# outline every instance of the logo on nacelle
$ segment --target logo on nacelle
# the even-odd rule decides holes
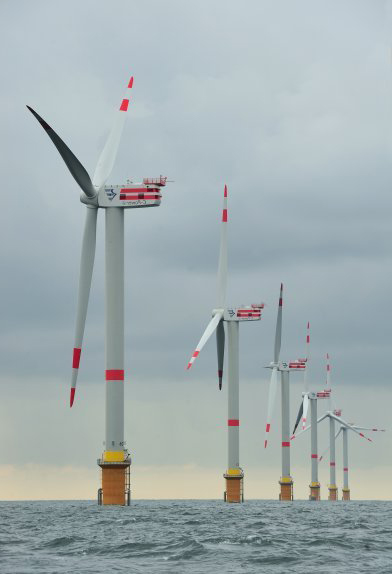
[[[113,188],[105,188],[105,192],[107,196],[107,197],[111,202],[117,194],[115,193]]]

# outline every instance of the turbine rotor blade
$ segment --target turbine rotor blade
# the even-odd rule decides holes
[[[97,194],[94,188],[89,175],[81,163],[63,141],[42,117],[29,106],[26,106],[35,117],[44,129],[54,144],[75,180],[88,198],[93,199]]]
[[[81,353],[83,339],[91,284],[95,255],[96,239],[97,208],[87,207],[84,231],[82,245],[78,294],[77,312],[73,354],[72,375],[70,401],[70,407],[72,407],[74,401]]]
[[[189,370],[192,366],[195,360],[198,356],[200,352],[217,327],[217,326],[223,317],[223,313],[216,313],[207,326],[188,364],[187,369]]]
[[[225,337],[224,323],[222,319],[217,325],[216,334],[217,350],[218,368],[219,390],[223,389],[222,388],[223,371],[224,361]]]
[[[271,421],[274,409],[276,398],[277,390],[277,386],[278,372],[277,367],[273,367],[272,369],[270,383],[269,394],[268,399],[267,418],[265,434],[264,448],[267,448],[268,439],[271,426]]]
[[[130,91],[133,85],[133,77],[131,77],[128,84],[124,97],[118,111],[115,116],[113,124],[107,140],[99,158],[96,167],[93,178],[93,184],[97,192],[105,184],[113,168],[121,138],[127,111],[130,99]]]
[[[283,285],[281,282],[280,293],[278,310],[277,319],[275,336],[274,355],[274,363],[277,364],[279,360],[281,345],[282,325],[282,318],[283,296]]]
[[[386,429],[371,428],[358,426],[356,425],[352,425],[353,427],[354,428],[358,430],[365,430],[375,432],[386,432]]]
[[[337,421],[342,425],[347,428],[351,430],[363,438],[364,438],[370,442],[374,442],[370,438],[366,436],[352,425],[351,425],[345,421],[341,418],[331,414],[328,416],[330,416]]]
[[[304,370],[304,391],[307,392],[309,391],[309,384],[308,373],[310,357],[310,324],[308,320],[307,324],[306,343],[306,366]]]
[[[227,200],[228,193],[227,192],[227,185],[224,186],[224,194],[222,216],[220,246],[218,269],[218,281],[217,304],[217,308],[224,308],[226,301],[227,278],[228,260],[227,237],[227,223],[228,219]]]
[[[303,412],[303,400],[302,400],[297,417],[292,434],[295,435],[295,433],[298,427],[299,423],[301,420]]]
[[[306,425],[307,415],[309,403],[309,399],[308,394],[305,394],[303,398],[303,411],[302,424],[302,428],[304,429]]]

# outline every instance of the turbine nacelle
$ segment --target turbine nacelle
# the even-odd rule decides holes
[[[223,317],[224,321],[253,321],[261,319],[261,311],[264,306],[246,305],[242,305],[239,307],[230,307],[225,309]]]
[[[146,178],[140,183],[134,183],[128,179],[127,184],[119,185],[106,185],[97,190],[97,195],[92,198],[87,197],[83,192],[81,195],[81,202],[92,206],[105,208],[114,207],[129,208],[152,207],[160,205],[162,196],[161,192],[161,188],[165,186],[167,177],[162,177],[151,179]]]

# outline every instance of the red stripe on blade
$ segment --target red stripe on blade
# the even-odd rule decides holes
[[[266,423],[266,432],[269,432],[270,430],[270,426],[271,426],[269,422],[267,425]]]
[[[224,197],[227,197],[227,185],[225,185],[224,188]]]
[[[222,216],[222,222],[227,222],[228,218],[227,217],[227,209],[223,209]]]
[[[72,407],[74,402],[75,393],[76,389],[75,388],[71,388],[70,397],[70,407]]]
[[[106,381],[123,381],[124,379],[124,370],[116,369],[112,370],[106,370]]]
[[[237,419],[229,419],[228,422],[228,426],[239,426],[239,420]]]
[[[123,99],[120,107],[120,111],[127,111],[129,103],[129,99]]]
[[[132,76],[129,81],[128,88],[132,88],[134,79],[134,77]]]
[[[76,369],[78,369],[79,368],[81,352],[81,348],[74,348],[73,351],[73,358],[72,367]]]

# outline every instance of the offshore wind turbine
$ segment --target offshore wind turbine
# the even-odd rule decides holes
[[[305,369],[305,363],[302,359],[289,363],[283,362],[279,362],[281,345],[282,325],[283,297],[283,285],[281,283],[275,335],[274,356],[274,361],[269,364],[268,368],[272,369],[269,392],[267,412],[267,420],[265,434],[264,448],[267,448],[269,434],[271,429],[272,419],[276,398],[278,382],[278,372],[280,372],[281,378],[281,404],[282,462],[282,474],[279,482],[280,486],[280,490],[279,499],[284,501],[293,500],[293,481],[290,468],[290,420],[289,416],[290,410],[290,394],[289,377],[290,371],[296,371]]]
[[[219,389],[222,388],[225,342],[225,330],[224,323],[226,325],[228,340],[228,464],[224,477],[226,481],[225,502],[243,502],[243,483],[244,473],[239,462],[239,332],[239,322],[260,320],[264,304],[256,304],[235,308],[226,306],[227,274],[228,263],[227,234],[228,211],[227,206],[228,191],[225,184],[224,191],[218,273],[217,307],[212,310],[212,318],[206,328],[186,368],[189,370],[210,337],[216,331]]]
[[[328,411],[318,419],[311,419],[311,424],[298,433],[297,437],[310,428],[311,430],[311,435],[316,434],[316,438],[318,432],[314,433],[314,427],[317,427],[319,423],[328,418],[330,423],[329,429],[330,445],[329,443],[330,455],[330,475],[329,496],[329,500],[337,500],[337,491],[335,469],[335,441],[337,437],[343,429],[350,430],[356,433],[361,437],[371,442],[372,440],[359,431],[364,427],[357,427],[347,422],[335,414],[337,412],[341,414],[340,410],[333,411],[335,412]],[[335,436],[335,420],[342,426],[340,430]],[[317,461],[316,457],[312,457],[312,474],[313,472],[314,459],[318,467],[318,462],[322,459],[325,453]],[[324,391],[316,395],[322,395],[318,398],[329,398]],[[348,468],[348,464],[344,464],[344,468],[347,468],[344,472],[348,472]],[[312,496],[318,494],[315,492],[312,493],[312,484],[311,487],[311,500]],[[343,499],[345,496],[345,490],[346,486],[343,487]],[[316,444],[316,450],[313,451],[317,454],[317,441]],[[348,480],[345,480],[345,484],[348,484]],[[367,429],[370,430],[380,430],[378,429]],[[312,443],[312,453],[314,448]],[[347,445],[347,437],[345,440]],[[315,498],[317,500],[320,498]]]
[[[81,190],[80,200],[86,207],[86,215],[82,245],[74,348],[73,352],[70,406],[74,403],[91,282],[95,256],[97,215],[99,207],[105,210],[105,255],[106,315],[105,367],[106,391],[106,415],[105,450],[98,462],[102,470],[102,487],[98,492],[99,503],[120,505],[129,504],[130,497],[129,480],[129,469],[131,462],[124,438],[124,209],[159,206],[161,202],[161,189],[166,183],[166,178],[144,179],[142,183],[135,184],[129,181],[122,185],[107,185],[107,181],[114,165],[130,101],[130,94],[134,83],[131,76],[107,140],[99,158],[92,180],[84,167],[53,129],[31,107],[27,106],[51,139]]]
[[[339,429],[332,439],[331,434],[330,435],[330,444],[326,450],[322,454],[318,460],[321,461],[330,448],[335,452],[335,444],[340,433],[343,433],[343,477],[342,500],[350,500],[350,489],[348,483],[348,438],[347,431],[351,430],[358,433],[361,437],[366,439],[372,443],[372,440],[359,431],[366,430],[374,432],[385,432],[385,429],[362,427],[351,424],[348,426],[341,425]],[[341,410],[335,409],[334,414],[340,417],[341,415]],[[330,460],[335,457],[331,454]]]

